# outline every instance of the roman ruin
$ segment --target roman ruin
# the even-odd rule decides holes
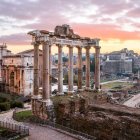
[[[45,30],[35,30],[28,33],[28,34],[32,36],[32,44],[34,47],[34,92],[33,90],[34,95],[32,99],[32,109],[34,114],[37,115],[41,115],[44,119],[44,117],[48,117],[43,113],[46,112],[46,106],[47,108],[47,112],[48,110],[51,112],[53,105],[53,104],[50,98],[50,94],[51,88],[50,90],[51,78],[51,58],[50,60],[51,53],[50,48],[51,50],[52,45],[54,45],[58,46],[58,69],[59,73],[58,80],[58,89],[59,95],[63,94],[63,72],[62,51],[62,47],[67,46],[69,50],[69,60],[68,81],[68,93],[70,94],[74,92],[73,87],[73,51],[74,47],[78,47],[78,56],[79,60],[78,65],[78,90],[80,91],[84,90],[82,88],[82,49],[86,49],[86,90],[90,90],[90,56],[89,58],[90,52],[90,48],[93,47],[95,48],[95,88],[96,90],[100,90],[100,48],[99,43],[100,39],[96,38],[93,39],[85,37],[81,37],[73,32],[69,25],[63,24],[65,25],[60,26],[56,26],[54,32],[50,32]],[[43,76],[43,89],[42,98],[39,94],[39,46],[42,45],[43,53]]]

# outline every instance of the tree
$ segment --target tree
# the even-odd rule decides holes
[[[63,63],[68,62],[68,58],[67,57],[63,57],[63,62],[65,62]]]
[[[91,60],[90,63],[90,71],[93,72],[95,71],[95,59],[93,58],[89,59]]]

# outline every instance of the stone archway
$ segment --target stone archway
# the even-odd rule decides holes
[[[14,82],[15,76],[13,70],[10,74],[10,92],[14,92]]]

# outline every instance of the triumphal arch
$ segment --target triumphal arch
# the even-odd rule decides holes
[[[51,112],[53,104],[50,98],[51,90],[51,79],[50,81],[51,73],[51,61],[50,57],[51,53],[51,48],[54,43],[57,47],[58,45],[58,93],[59,95],[63,94],[63,70],[62,51],[62,47],[67,46],[69,50],[69,54],[68,81],[68,93],[74,93],[73,86],[73,49],[75,46],[78,50],[78,90],[80,91],[84,90],[82,88],[82,49],[86,50],[86,86],[85,90],[90,90],[90,48],[93,47],[95,48],[95,77],[94,75],[95,83],[95,89],[98,90],[100,89],[100,48],[99,43],[100,39],[96,38],[92,39],[87,37],[81,37],[73,32],[69,25],[63,24],[65,25],[60,26],[56,26],[54,32],[52,32],[44,30],[35,30],[28,33],[28,34],[32,36],[32,44],[34,47],[34,94],[32,100],[32,110],[35,115],[38,115],[44,118],[44,117],[48,117],[48,113]],[[42,98],[39,94],[39,46],[42,45],[43,55],[43,85]]]

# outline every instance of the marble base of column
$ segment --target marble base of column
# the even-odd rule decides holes
[[[64,95],[64,92],[60,92],[62,93],[58,92],[57,95],[59,96]]]
[[[38,100],[42,99],[42,95],[38,94],[39,95],[34,95],[33,94],[32,99],[38,99]]]
[[[77,91],[82,92],[85,90],[83,89],[77,89]]]
[[[38,115],[37,108],[37,102],[42,99],[42,96],[40,95],[34,95],[34,97],[33,95],[31,99],[32,103],[32,111],[34,115]]]
[[[91,87],[85,87],[86,92],[87,91],[91,91]]]
[[[68,94],[72,94],[76,91],[67,91]]]
[[[43,104],[44,104],[43,113],[45,117],[45,119],[52,121],[56,121],[55,120],[54,107],[53,102],[49,99],[45,100],[42,100]]]
[[[54,104],[53,103],[51,99],[45,99],[41,101],[47,104],[46,105],[46,106],[50,106]]]

